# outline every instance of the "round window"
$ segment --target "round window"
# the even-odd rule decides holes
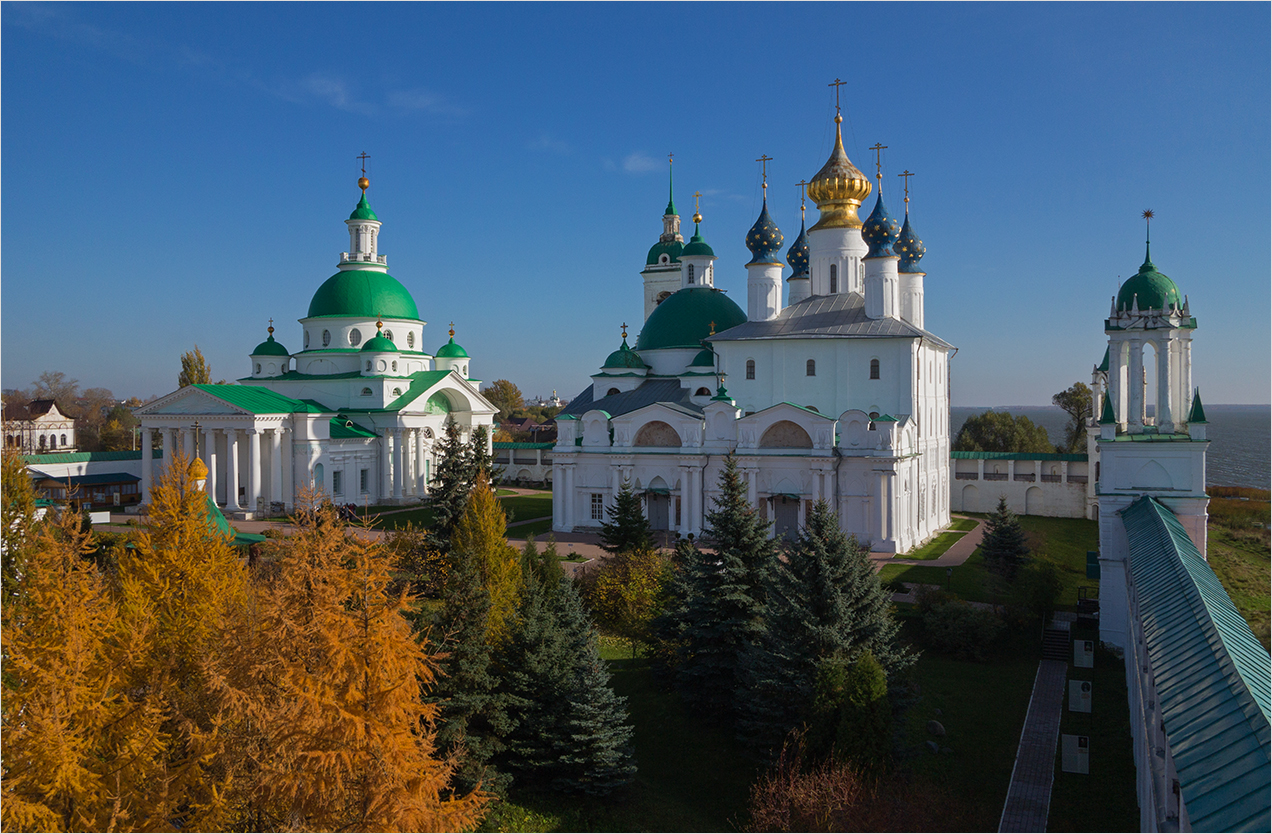
[[[380,372],[384,372],[387,366],[385,360],[378,360],[377,365],[377,370]]]
[[[408,331],[407,338],[407,344],[408,348],[413,348],[415,343],[414,332],[412,331]]]
[[[394,388],[393,391],[393,396],[397,397],[402,395],[400,394],[402,393],[400,388]]]
[[[361,343],[361,334],[358,328],[352,328],[349,334],[349,341],[351,345],[356,346]]]
[[[361,392],[361,396],[365,396],[367,397],[372,396],[372,390],[369,388],[363,388]]]
[[[329,346],[331,341],[331,336],[330,331],[324,330],[322,334],[322,343],[324,347]]]
[[[383,331],[384,337],[391,341],[395,341],[393,335],[392,331],[387,329]]]

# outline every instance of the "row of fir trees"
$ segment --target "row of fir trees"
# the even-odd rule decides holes
[[[251,564],[210,521],[211,504],[177,453],[153,490],[148,525],[104,552],[80,518],[69,512],[39,520],[29,480],[18,457],[5,455],[3,478],[3,646],[0,820],[6,830],[470,830],[480,824],[491,798],[510,785],[605,794],[635,775],[625,703],[614,694],[597,650],[596,631],[551,548],[518,552],[506,544],[504,516],[489,485],[491,463],[484,436],[466,445],[452,424],[444,444],[450,447],[436,484],[439,524],[395,547],[345,525],[320,495],[303,501],[290,536],[269,539]],[[419,565],[443,566],[429,597]]]

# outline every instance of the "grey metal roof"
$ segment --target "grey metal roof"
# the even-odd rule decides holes
[[[813,296],[783,309],[777,317],[768,321],[749,321],[709,337],[708,342],[784,338],[788,339],[831,338],[925,338],[939,347],[953,347],[946,342],[926,331],[895,318],[871,319],[866,316],[863,296],[855,292],[822,296]]]
[[[1140,616],[1166,731],[1192,828],[1201,831],[1268,831],[1272,826],[1272,802],[1268,790],[1272,771],[1272,726],[1269,722],[1272,659],[1254,635],[1175,515],[1155,499],[1143,497],[1121,512],[1130,545],[1130,571],[1139,605]]]
[[[653,379],[645,382],[635,389],[596,400],[592,399],[593,389],[590,385],[567,405],[557,416],[568,415],[579,417],[595,408],[605,411],[613,418],[655,403],[664,403],[696,415],[702,415],[702,408],[690,402],[690,390],[681,387],[678,379]]]

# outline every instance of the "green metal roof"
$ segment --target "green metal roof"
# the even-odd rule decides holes
[[[450,371],[440,370],[419,372],[412,375],[412,381],[409,387],[402,395],[387,406],[384,410],[389,411],[398,411],[407,406],[429,388],[449,375]]]
[[[493,442],[493,448],[497,450],[545,450],[553,448],[556,444],[555,440],[546,442]]]
[[[647,266],[652,265],[658,265],[660,260],[660,255],[666,254],[672,264],[677,263],[684,248],[684,244],[679,241],[673,241],[666,243],[659,242],[653,245],[650,249],[647,256]]]
[[[1197,388],[1194,393],[1193,402],[1187,420],[1190,423],[1207,423],[1203,406],[1200,399],[1199,388]]]
[[[349,270],[336,273],[324,282],[313,295],[307,317],[351,317],[420,320],[417,306],[409,291],[396,279],[387,273],[373,270]]]
[[[375,432],[361,427],[342,415],[338,415],[330,420],[330,438],[335,439],[353,439],[374,438],[378,436]]]
[[[452,335],[447,344],[442,346],[437,352],[435,356],[439,358],[468,358],[469,356],[463,347],[455,342]]]
[[[713,250],[700,233],[698,224],[695,224],[695,232],[691,237],[689,243],[682,249],[681,256],[716,257]]]
[[[1107,347],[1101,363],[1097,368],[1097,371],[1104,372],[1108,372],[1110,363],[1110,351]]]
[[[276,341],[271,333],[266,340],[258,345],[250,355],[254,356],[263,355],[290,356],[286,348]]]
[[[620,348],[610,354],[602,365],[602,369],[617,369],[621,368],[644,369],[648,367],[638,354],[630,348],[624,336]]]
[[[218,534],[232,537],[232,545],[236,547],[245,547],[265,541],[266,537],[262,535],[239,532],[230,525],[212,497],[208,494],[207,502],[209,526]]]
[[[141,460],[142,453],[139,449],[132,451],[98,452],[73,452],[69,453],[26,455],[20,456],[25,465],[34,465],[55,463],[62,464],[132,460]],[[154,448],[152,458],[161,458],[160,449]]]
[[[254,414],[292,413],[302,406],[300,401],[276,393],[264,387],[223,384],[197,384],[193,387]]]
[[[700,348],[702,341],[710,335],[713,322],[716,334],[746,322],[746,313],[722,291],[707,287],[685,287],[671,295],[655,308],[645,323],[637,340],[635,351],[666,348]]]
[[[1272,826],[1272,800],[1269,793],[1269,773],[1272,766],[1272,726],[1270,722],[1272,662],[1175,515],[1155,499],[1144,496],[1121,512],[1130,545],[1129,568],[1166,733],[1192,828],[1199,831],[1268,831]]]
[[[953,459],[983,459],[1029,461],[1055,461],[1088,462],[1087,454],[1026,453],[987,452],[977,451],[952,451],[949,456]]]
[[[71,487],[92,486],[131,483],[135,483],[141,480],[138,476],[127,473],[109,473],[88,475],[58,476],[40,472],[31,472],[38,479],[51,480],[61,484],[69,483]]]
[[[1106,392],[1104,399],[1101,416],[1099,420],[1100,424],[1113,424],[1117,422],[1114,414],[1111,397]]]
[[[397,352],[397,348],[393,341],[377,332],[377,335],[367,340],[362,347],[360,351],[381,352]]]
[[[1124,282],[1117,295],[1116,306],[1117,311],[1130,310],[1134,302],[1140,311],[1151,309],[1161,309],[1168,306],[1183,307],[1183,298],[1174,282],[1167,276],[1157,271],[1146,250],[1146,259],[1136,274]]]
[[[364,192],[349,219],[352,220],[367,220],[378,221],[378,218],[369,205]]]

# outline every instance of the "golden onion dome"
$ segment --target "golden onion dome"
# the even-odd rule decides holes
[[[190,479],[195,480],[206,480],[209,474],[208,468],[199,457],[195,457],[188,467],[187,473]]]
[[[808,197],[815,203],[820,212],[820,219],[809,231],[830,228],[843,228],[860,229],[863,224],[857,213],[861,204],[871,192],[872,186],[869,180],[848,158],[843,146],[840,125],[843,117],[835,115],[836,135],[834,147],[828,160],[807,186]]]

